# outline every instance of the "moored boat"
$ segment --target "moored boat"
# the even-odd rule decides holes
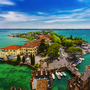
[[[59,72],[57,73],[61,76],[64,76]]]
[[[65,76],[67,75],[63,72],[60,73],[64,76]]]
[[[59,72],[55,72],[56,75],[58,79],[62,79],[61,78],[58,73]]]
[[[55,77],[53,73],[52,74],[53,79],[55,79]]]

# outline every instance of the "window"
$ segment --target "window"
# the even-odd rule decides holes
[[[30,51],[30,49],[27,50]]]
[[[22,50],[23,50],[23,49],[22,48]]]
[[[4,49],[0,49],[4,52],[6,51]]]
[[[12,52],[12,50],[9,51]]]
[[[15,52],[15,50],[12,51]]]
[[[26,50],[25,48],[24,50]]]
[[[6,52],[8,52],[8,49],[6,49]]]

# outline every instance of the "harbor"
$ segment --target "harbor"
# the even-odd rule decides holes
[[[58,79],[55,73],[53,73],[54,74],[54,78],[53,78],[53,86],[52,86],[52,90],[66,90],[67,80],[72,77],[72,75],[70,71],[66,71],[66,70],[61,70],[65,72],[66,76],[64,77],[64,76],[60,76],[61,77],[61,79]],[[89,59],[90,59],[90,54],[87,54],[87,55],[83,55],[83,57],[85,60],[84,61],[82,60],[82,62],[81,63],[79,62],[79,64],[76,63],[76,66],[75,66],[79,70],[79,72],[83,73],[84,72],[84,67],[90,64],[90,60]],[[53,69],[56,62],[56,65],[55,68],[57,68],[58,69],[58,67],[62,67],[62,69],[63,69],[64,63],[68,63],[65,60],[66,53],[65,52],[63,58],[61,58],[59,57],[60,60],[59,61],[56,60],[52,62],[54,63],[53,67],[50,68]],[[24,87],[22,87],[22,84],[20,84],[21,86],[18,86],[18,87],[24,88]],[[3,89],[5,87],[2,85],[2,87],[0,89]],[[4,82],[5,85],[8,83],[8,81],[7,82]],[[3,77],[2,80],[0,79],[2,81],[3,80],[4,81],[5,81]],[[53,65],[51,63],[49,67]],[[60,72],[59,75],[60,75],[61,71],[57,71]],[[8,64],[6,64],[6,67]],[[4,68],[4,70],[7,68]],[[27,85],[30,85],[30,84],[27,84]],[[14,40],[13,38],[12,40]],[[9,65],[8,68],[9,68]],[[14,82],[11,82],[14,83]],[[63,62],[64,61],[64,63]],[[61,66],[61,65],[63,65]],[[19,83],[17,82],[17,83]],[[14,84],[14,85],[16,85]],[[8,87],[6,86],[6,87]],[[11,39],[11,38],[10,38]],[[12,42],[13,43],[13,42]],[[3,67],[2,67],[3,68]],[[2,69],[3,70],[3,69]],[[4,72],[3,73],[4,73]],[[8,72],[7,72],[8,73]],[[9,79],[9,78],[8,78]],[[14,79],[14,78],[13,78]],[[12,84],[11,84],[12,85]],[[11,86],[10,86],[11,87]],[[16,87],[17,87],[17,86]],[[26,88],[27,89],[27,88]]]

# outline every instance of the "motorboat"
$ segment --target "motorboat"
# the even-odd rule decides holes
[[[60,73],[64,76],[65,76],[67,75],[63,72]]]
[[[61,76],[64,76],[59,72],[57,73]]]
[[[55,77],[53,73],[52,74],[52,78],[55,79]]]
[[[55,72],[56,75],[58,79],[62,79],[61,78],[58,73],[59,72]]]

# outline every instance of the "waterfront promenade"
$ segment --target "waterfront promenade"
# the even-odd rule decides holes
[[[69,64],[66,66],[67,70],[71,71],[71,73],[77,76],[81,76],[82,75],[77,68]]]

